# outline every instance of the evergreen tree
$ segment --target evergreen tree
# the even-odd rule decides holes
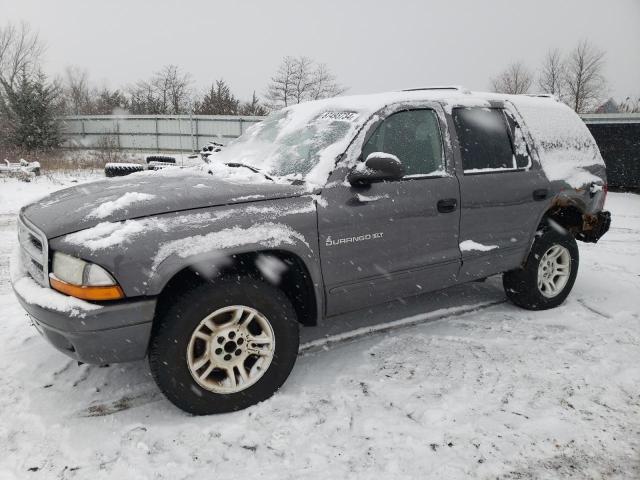
[[[98,115],[111,115],[117,112],[118,110],[123,111],[127,110],[129,105],[126,96],[119,90],[110,90],[105,87],[97,93],[94,103],[94,112]]]
[[[240,108],[239,113],[240,115],[253,116],[264,116],[268,114],[267,108],[262,105],[259,100],[254,90],[252,97],[252,100],[243,104]]]
[[[60,126],[57,117],[59,110],[59,92],[57,86],[48,82],[46,76],[40,72],[30,75],[23,71],[13,87],[3,80],[2,85],[5,95],[5,99],[1,106],[4,126],[2,143],[30,151],[55,148],[61,144]]]
[[[224,80],[220,79],[215,82],[204,96],[202,100],[196,103],[194,110],[195,114],[208,115],[237,115],[239,110],[240,102],[231,92],[229,87]]]

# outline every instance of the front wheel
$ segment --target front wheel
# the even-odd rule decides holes
[[[227,412],[242,409],[268,398],[284,383],[295,363],[299,344],[299,330],[294,308],[284,293],[268,283],[253,278],[245,278],[238,281],[222,280],[213,284],[203,284],[178,296],[161,316],[150,345],[149,358],[151,370],[156,382],[167,398],[178,407],[192,414],[202,415]]]
[[[568,232],[548,226],[539,233],[534,242],[526,262],[521,268],[507,272],[503,274],[503,284],[507,297],[517,305],[530,310],[542,310],[556,307],[562,303],[570,293],[576,278],[579,264],[579,255],[578,248],[575,238]]]

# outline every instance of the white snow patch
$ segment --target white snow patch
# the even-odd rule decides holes
[[[328,203],[326,199],[319,194],[314,194],[316,195],[312,195],[312,197],[320,207],[326,208],[328,207]]]
[[[91,228],[85,230],[70,234],[65,237],[65,242],[70,244],[83,246],[91,250],[105,249],[113,246],[126,244],[131,242],[135,236],[153,227],[155,222],[151,221],[128,220],[120,223],[103,222]]]
[[[189,237],[169,242],[162,245],[155,256],[152,268],[154,271],[166,259],[172,255],[176,255],[182,258],[193,256],[204,253],[214,252],[241,245],[250,244],[256,244],[271,248],[288,244],[292,245],[299,241],[309,247],[308,243],[302,234],[283,224],[267,222],[261,224],[257,224],[247,228],[237,226],[206,234]]]
[[[240,213],[243,214],[250,214],[270,216],[271,218],[276,218],[290,215],[315,212],[316,208],[313,202],[309,202],[307,205],[299,206],[276,206],[272,205],[268,206],[249,206],[243,209]]]
[[[388,194],[375,195],[371,195],[369,196],[358,193],[356,194],[357,200],[364,203],[367,202],[374,202],[378,200],[389,198]]]
[[[268,255],[260,254],[256,259],[255,264],[265,278],[274,285],[278,285],[284,272],[286,272],[288,268],[287,264],[278,258],[272,255]]]
[[[399,159],[396,155],[384,152],[376,151],[378,152],[373,152],[369,154],[365,160],[365,162],[371,158],[383,158],[393,160],[399,163],[401,163]]]
[[[142,234],[153,232],[166,232],[180,228],[194,229],[209,225],[213,222],[226,218],[235,213],[230,210],[211,213],[186,214],[165,218],[153,217],[142,219],[127,220],[123,222],[103,222],[88,229],[67,235],[64,239],[65,243],[84,247],[94,251],[130,243]]]
[[[109,201],[103,203],[93,210],[86,216],[89,218],[104,218],[119,210],[122,210],[133,204],[153,199],[155,195],[137,192],[127,192],[119,198]]]
[[[243,201],[260,199],[264,197],[263,195],[257,194],[255,195],[249,195],[237,197],[232,198],[230,201],[233,202],[239,202]]]
[[[479,243],[472,240],[465,240],[459,244],[460,250],[463,251],[490,251],[499,247],[496,245],[484,245]]]

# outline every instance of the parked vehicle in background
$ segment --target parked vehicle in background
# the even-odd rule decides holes
[[[15,293],[41,333],[59,350],[80,361],[94,363],[124,362],[148,357],[153,375],[162,392],[178,407],[198,415],[241,409],[270,397],[286,380],[297,357],[300,326],[314,326],[324,318],[502,273],[506,295],[517,305],[532,310],[552,308],[562,303],[575,283],[579,261],[577,241],[596,242],[609,228],[610,214],[603,210],[606,193],[605,168],[594,140],[576,113],[552,98],[475,93],[453,87],[329,99],[301,104],[278,111],[215,154],[215,161],[192,169],[169,169],[65,189],[22,209],[19,219],[21,254],[12,278]]]

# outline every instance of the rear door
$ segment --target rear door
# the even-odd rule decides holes
[[[461,190],[460,246],[462,259],[461,281],[484,277],[517,267],[523,260],[529,249],[531,239],[546,203],[548,194],[546,178],[531,154],[515,113],[503,105],[494,108],[462,107],[452,109],[452,118],[457,139],[455,151],[458,159],[457,168]]]
[[[406,175],[402,180],[372,184],[366,188],[351,186],[345,181],[347,169],[340,170],[333,186],[323,191],[324,208],[318,208],[321,262],[326,291],[327,313],[331,315],[447,286],[454,283],[460,264],[460,256],[458,248],[459,204],[459,185],[453,171],[447,171],[452,165],[451,149],[444,149],[442,130],[444,114],[435,110],[439,105],[432,108],[404,109],[394,111],[363,135],[367,138],[358,154],[361,162],[372,152],[382,152],[396,155],[405,166]]]

